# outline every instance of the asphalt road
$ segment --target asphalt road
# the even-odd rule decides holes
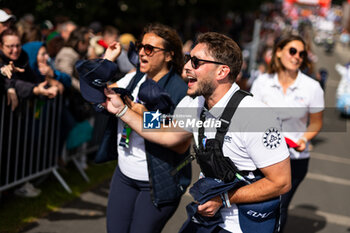
[[[342,119],[336,112],[325,116],[326,131],[320,133],[313,142],[314,147],[311,156],[309,172],[306,178],[299,188],[293,200],[292,200],[286,232],[291,233],[312,233],[316,232],[325,233],[350,233],[350,159],[348,155],[350,150],[349,119]],[[97,188],[85,193],[78,199],[29,225],[23,232],[28,233],[105,233],[105,211],[108,193],[108,181]],[[325,94],[327,108],[331,110],[335,105],[335,91],[340,78],[339,74],[335,71],[334,66],[337,62],[343,64],[350,61],[350,49],[338,45],[332,55],[325,55],[322,48],[316,46],[314,50],[319,59],[316,66],[326,68],[329,72]],[[186,218],[185,206],[192,200],[191,196],[186,192],[177,211],[167,224],[162,233],[176,233]],[[194,169],[193,180],[198,177],[199,170],[195,163],[192,163]]]
[[[314,46],[314,52],[318,57],[317,68],[326,68],[329,73],[325,92],[326,110],[330,114],[325,114],[324,121],[324,131],[319,134],[313,141],[313,149],[311,156],[309,171],[306,178],[300,186],[291,204],[289,221],[287,227],[287,233],[298,232],[304,232],[311,233],[315,232],[326,233],[343,233],[350,232],[350,203],[349,199],[350,189],[350,157],[349,159],[350,146],[349,119],[341,118],[338,112],[334,112],[335,102],[335,93],[340,77],[334,68],[336,63],[344,64],[350,62],[350,49],[337,45],[333,54],[329,55],[325,54],[322,47],[318,47]]]

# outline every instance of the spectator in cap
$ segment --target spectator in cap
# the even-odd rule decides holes
[[[11,15],[7,13],[3,10],[0,9],[0,33],[2,32],[11,26],[15,20],[16,19],[14,15]]]

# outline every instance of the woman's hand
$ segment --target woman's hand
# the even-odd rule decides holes
[[[296,151],[301,152],[305,150],[306,148],[306,141],[302,139],[300,139],[297,141],[297,145],[298,145],[295,149]]]
[[[11,105],[11,110],[14,111],[18,105],[18,98],[16,92],[14,88],[9,88],[7,91],[7,105]]]
[[[48,81],[51,87],[52,86],[56,86],[58,88],[58,92],[62,95],[64,90],[64,88],[63,84],[55,79],[49,79]]]
[[[49,78],[53,78],[54,76],[54,72],[52,68],[46,63],[40,62],[42,63],[38,63],[38,67],[40,74],[44,76]]]
[[[122,49],[122,48],[119,42],[114,42],[110,44],[105,52],[104,56],[103,58],[113,62],[118,58],[121,53]]]
[[[57,86],[51,86],[47,88],[44,87],[49,83],[46,81],[43,82],[39,83],[38,86],[34,87],[33,92],[36,95],[41,95],[49,97],[47,98],[53,98],[57,96],[58,90]]]
[[[14,66],[13,62],[11,60],[8,65],[4,65],[4,66],[0,68],[0,71],[3,76],[5,76],[10,79],[12,78],[12,74],[15,72],[24,72],[25,70],[25,69]]]

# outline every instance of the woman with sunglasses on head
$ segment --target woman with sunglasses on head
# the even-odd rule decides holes
[[[191,177],[191,168],[189,164],[174,174],[170,174],[185,158],[188,154],[189,145],[178,153],[171,150],[145,140],[121,121],[118,122],[118,164],[111,182],[107,211],[107,232],[112,233],[154,233],[161,232],[166,223],[177,209],[182,195],[190,183]],[[118,88],[125,88],[130,90],[135,102],[128,98],[124,98],[127,108],[131,108],[141,114],[145,111],[159,111],[165,114],[172,114],[175,107],[186,94],[187,90],[187,85],[180,76],[183,65],[182,43],[175,30],[167,26],[159,24],[152,24],[145,27],[141,41],[137,45],[139,64],[136,72],[130,73],[117,82]],[[116,42],[110,45],[105,54],[104,58],[113,61],[119,56],[121,48],[120,44]]]
[[[281,206],[281,231],[284,227],[287,219],[288,206],[297,188],[305,177],[307,172],[310,154],[309,149],[309,141],[316,136],[321,129],[323,121],[322,118],[324,107],[324,93],[319,83],[300,71],[307,66],[309,61],[307,55],[305,42],[300,36],[294,35],[288,35],[283,37],[275,44],[271,61],[268,66],[268,73],[260,76],[253,84],[251,90],[254,96],[278,112],[282,121],[282,129],[284,136],[290,139],[296,143],[295,148],[289,147],[291,160],[292,178],[292,189],[287,193],[282,195]]]

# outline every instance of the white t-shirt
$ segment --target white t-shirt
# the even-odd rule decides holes
[[[122,135],[123,129],[125,124],[120,119],[118,122],[118,165],[122,173],[127,176],[131,178],[136,180],[147,181],[149,180],[146,156],[144,139],[132,130],[129,139],[129,148],[123,147],[119,145]],[[117,82],[119,88],[126,88],[136,72],[126,74],[122,79]],[[138,83],[134,89],[132,93],[135,101],[137,98],[140,86],[146,79],[146,74]]]
[[[271,117],[266,117],[260,118],[260,116],[252,113],[256,111],[263,111],[267,107],[250,96],[246,96],[240,103],[231,121],[229,129],[225,136],[223,148],[223,153],[232,160],[239,170],[247,170],[252,171],[258,168],[262,168],[282,161],[290,155],[284,139],[279,132],[280,124],[278,120],[273,114],[265,112],[264,114],[270,114]],[[194,98],[187,96],[178,104],[174,114],[176,120],[182,120],[178,116],[190,116],[200,119],[200,114],[203,108],[205,100],[202,96]],[[224,222],[221,227],[231,232],[242,232],[239,225],[237,205],[233,204],[230,208],[222,208],[221,212]],[[206,113],[206,120],[218,119],[221,115],[224,108],[227,104],[233,94],[240,89],[235,82],[230,89],[218,103]],[[185,127],[184,129],[193,133],[196,144],[198,146],[198,128]],[[215,138],[216,130],[205,128],[205,135],[208,139]]]
[[[251,91],[255,98],[261,101],[275,110],[278,114],[282,121],[282,127],[283,135],[297,142],[306,130],[307,126],[309,113],[316,113],[324,110],[324,93],[319,83],[306,75],[299,71],[295,81],[287,90],[286,94],[284,94],[281,84],[279,83],[277,74],[264,74],[258,77],[252,86]],[[298,152],[292,148],[290,148],[291,159],[297,159],[308,158],[310,155],[307,143],[307,148],[302,152]]]

